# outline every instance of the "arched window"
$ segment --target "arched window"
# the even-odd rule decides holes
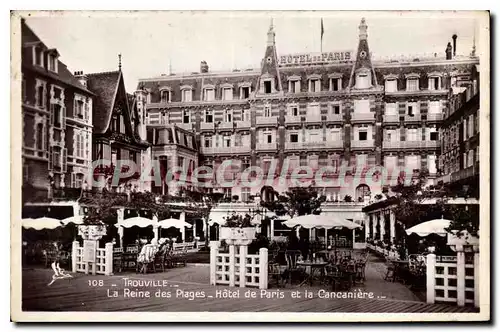
[[[365,196],[369,195],[370,194],[370,190],[369,186],[365,184],[360,184],[356,189],[356,201],[360,202],[364,201]]]
[[[36,135],[36,149],[39,150],[43,150],[44,148],[44,132],[43,134],[44,127],[42,123],[38,123],[40,124],[37,124]]]

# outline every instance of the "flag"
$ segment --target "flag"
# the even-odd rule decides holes
[[[322,46],[324,31],[323,19],[321,17],[321,53],[322,51]]]

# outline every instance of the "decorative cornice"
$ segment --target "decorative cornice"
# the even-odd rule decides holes
[[[412,73],[406,74],[405,73],[405,77],[406,79],[411,78],[420,78],[421,75],[419,73],[413,72]]]

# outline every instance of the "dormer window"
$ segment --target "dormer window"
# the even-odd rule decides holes
[[[52,54],[48,56],[48,70],[55,72],[57,72],[57,59],[55,55]]]
[[[226,83],[221,86],[222,88],[222,100],[227,101],[233,100],[233,89],[232,85]]]
[[[338,91],[342,90],[342,74],[340,73],[333,73],[328,75],[329,79],[329,90],[332,91]]]
[[[391,74],[392,75],[388,75],[384,76],[385,82],[385,91],[388,92],[397,92],[398,90],[398,85],[397,87],[398,80],[397,82],[398,77],[397,75]]]
[[[215,89],[213,86],[209,86],[204,88],[204,101],[214,101],[215,99]]]
[[[160,90],[161,102],[162,103],[167,103],[171,102],[171,90],[168,88],[163,88]]]
[[[191,102],[192,100],[192,87],[187,85],[183,85],[185,86],[181,86],[181,101],[184,102]]]
[[[272,92],[272,84],[271,80],[267,80],[263,82],[264,84],[264,93],[269,94]]]
[[[295,75],[288,78],[289,82],[289,93],[298,93],[301,91],[300,78],[300,77]]]
[[[406,91],[418,91],[419,89],[419,81],[420,75],[416,74],[410,74],[406,75]]]
[[[42,48],[40,47],[34,47],[33,52],[33,64],[36,65],[43,67],[44,67],[44,52]]]
[[[244,86],[246,87],[241,87],[240,92],[240,99],[248,99],[250,95],[250,87],[248,86]]]
[[[441,86],[442,82],[441,81],[441,77],[442,75],[438,73],[430,73],[428,76],[428,89],[431,90],[435,91],[436,90],[441,90]]]
[[[311,93],[320,92],[321,90],[321,83],[320,76],[318,75],[312,75],[308,78],[309,82],[309,92]]]
[[[367,68],[362,68],[356,73],[356,77],[355,86],[358,89],[367,89],[371,87],[371,73],[369,69]]]

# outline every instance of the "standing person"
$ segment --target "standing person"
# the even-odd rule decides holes
[[[61,248],[61,244],[57,242],[53,242],[53,245],[55,249],[54,260],[51,266],[54,272],[54,274],[52,277],[52,281],[47,285],[49,286],[53,283],[58,279],[69,278],[73,277],[72,276],[64,271],[64,270],[60,268]]]

